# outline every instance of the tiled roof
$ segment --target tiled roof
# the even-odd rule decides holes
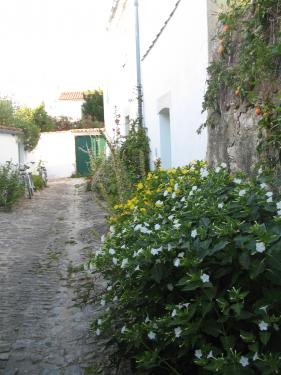
[[[23,130],[15,127],[4,125],[0,125],[0,132],[3,133],[18,134],[22,134],[23,132]]]
[[[84,98],[84,93],[82,92],[64,92],[60,94],[59,100],[68,100],[72,101],[79,100],[83,100]]]

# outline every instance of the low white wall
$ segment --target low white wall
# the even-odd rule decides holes
[[[39,141],[37,146],[28,156],[28,162],[34,162],[37,164],[40,160],[43,161],[47,169],[49,179],[61,178],[66,177],[70,177],[74,173],[76,169],[75,152],[75,138],[74,134],[69,131],[63,131],[59,132],[42,133]]]
[[[19,144],[17,136],[12,134],[4,133],[0,133],[0,164],[2,164],[6,162],[7,161],[11,161],[18,164],[19,162]]]

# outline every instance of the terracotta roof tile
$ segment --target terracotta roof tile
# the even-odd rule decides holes
[[[64,92],[60,94],[59,100],[68,100],[72,101],[79,100],[83,100],[84,98],[84,93],[82,92]]]

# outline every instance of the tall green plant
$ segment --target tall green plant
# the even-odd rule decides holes
[[[10,208],[18,199],[24,195],[24,187],[18,168],[10,162],[5,163],[7,164],[0,165],[0,206],[6,208]]]

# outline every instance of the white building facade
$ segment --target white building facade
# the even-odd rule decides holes
[[[24,163],[26,156],[26,152],[25,152],[23,143],[21,138],[23,134],[21,130],[12,127],[0,126],[0,164],[4,164],[7,162],[11,162],[15,164],[20,164]]]
[[[114,113],[120,114],[121,133],[126,133],[129,121],[137,118],[137,77],[135,15],[137,2],[139,14],[141,80],[143,91],[143,116],[150,140],[151,156],[151,165],[156,157],[160,157],[164,168],[176,167],[197,159],[204,159],[206,155],[207,143],[206,131],[198,135],[197,130],[205,120],[207,114],[202,114],[202,104],[206,86],[208,59],[208,8],[210,0],[200,0],[193,2],[185,0],[115,0],[108,26],[108,73],[104,88],[105,124],[108,133],[112,135],[112,130],[115,126]]]

